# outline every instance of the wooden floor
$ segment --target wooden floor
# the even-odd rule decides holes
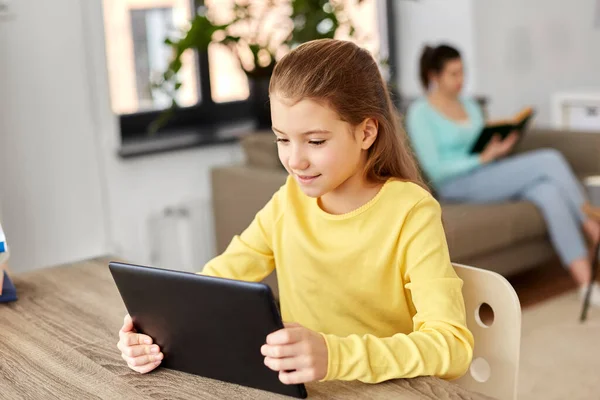
[[[548,263],[508,278],[508,279],[515,289],[520,300],[522,309],[544,301],[552,297],[559,295],[577,287],[569,274],[560,264],[558,259]]]
[[[522,309],[538,304],[551,298],[560,295],[576,288],[575,284],[567,270],[562,267],[558,259],[540,266],[510,277],[508,279],[516,291],[520,301]],[[479,309],[479,318],[487,325],[493,323],[494,315],[492,309],[486,305]]]

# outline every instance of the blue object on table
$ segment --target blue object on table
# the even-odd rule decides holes
[[[0,296],[0,303],[11,302],[17,300],[17,296],[16,289],[13,283],[6,272],[7,271],[1,271],[4,275],[3,283],[2,288],[2,293]]]
[[[0,260],[3,258],[1,253],[7,253],[8,251],[6,240],[6,237],[2,228],[1,223],[0,225]],[[5,262],[7,260],[2,260],[2,262],[0,262],[1,263]],[[4,254],[4,256],[7,256],[7,254]]]
[[[0,295],[0,303],[11,302],[17,300],[16,288],[6,272],[7,271],[1,270],[0,271],[3,275],[2,287],[2,291]],[[6,237],[2,229],[2,227],[0,224],[0,267],[7,261],[9,256],[8,247],[6,243]]]

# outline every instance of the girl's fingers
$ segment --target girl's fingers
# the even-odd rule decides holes
[[[143,374],[152,371],[161,363],[164,356],[160,351],[159,346],[153,344],[152,338],[147,335],[136,333],[131,317],[128,313],[124,318],[123,325],[119,332],[120,339],[117,346],[121,352],[121,356],[132,370]]]
[[[264,364],[272,370],[277,371],[287,371],[300,370],[310,366],[310,362],[309,358],[304,356],[299,357],[277,358],[265,357]]]
[[[122,328],[121,327],[121,332],[130,332],[134,331],[134,328],[132,320],[129,314],[127,314],[124,318],[124,322]]]
[[[124,354],[129,357],[136,357],[144,355],[155,355],[160,353],[160,348],[156,345],[140,345],[128,346],[119,341],[117,346],[120,351]]]
[[[124,333],[120,334],[121,338],[120,341],[129,346],[140,345],[149,345],[153,343],[152,338],[147,335],[134,333],[129,331],[128,333]]]
[[[147,364],[143,366],[139,367],[132,367],[130,366],[131,369],[139,373],[144,374],[149,372],[157,368],[161,363],[161,361],[158,361],[158,362]]]
[[[305,344],[302,342],[289,345],[266,345],[266,344],[261,347],[261,354],[268,357],[275,358],[284,358],[291,357],[303,354],[305,349]]]
[[[284,328],[272,333],[267,336],[266,341],[268,345],[281,345],[292,344],[301,341],[303,337],[302,335],[305,328],[299,327],[294,327],[292,328]]]
[[[159,362],[163,360],[163,355],[164,354],[160,353],[155,355],[144,355],[136,357],[129,357],[122,353],[122,357],[127,363],[131,368],[143,367],[149,364],[154,364],[155,362]]]
[[[282,383],[289,385],[294,384],[298,384],[310,382],[316,380],[316,375],[313,369],[303,369],[301,370],[288,372],[280,371],[279,374],[279,378]]]

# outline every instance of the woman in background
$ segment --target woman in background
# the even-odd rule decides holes
[[[433,48],[426,45],[420,60],[420,78],[427,95],[411,104],[407,114],[407,129],[414,150],[426,175],[442,200],[483,203],[522,199],[530,201],[536,205],[545,219],[553,245],[562,262],[578,285],[582,297],[590,281],[592,269],[584,234],[592,244],[600,240],[600,222],[586,217],[582,209],[589,206],[583,190],[561,153],[552,149],[544,149],[507,157],[519,138],[515,132],[502,140],[496,136],[481,153],[473,155],[470,151],[485,123],[480,107],[473,99],[461,96],[464,77],[464,67],[459,51],[447,44]],[[600,286],[594,283],[590,303],[600,307]]]

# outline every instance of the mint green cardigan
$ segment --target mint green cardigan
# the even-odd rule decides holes
[[[408,110],[406,118],[406,127],[412,146],[421,167],[434,187],[436,188],[453,178],[466,173],[480,166],[481,162],[477,154],[471,154],[470,150],[477,139],[480,131],[484,125],[484,119],[480,108],[476,101],[466,98],[461,99],[469,118],[464,124],[448,119],[431,106],[426,98],[422,98],[412,103]]]

